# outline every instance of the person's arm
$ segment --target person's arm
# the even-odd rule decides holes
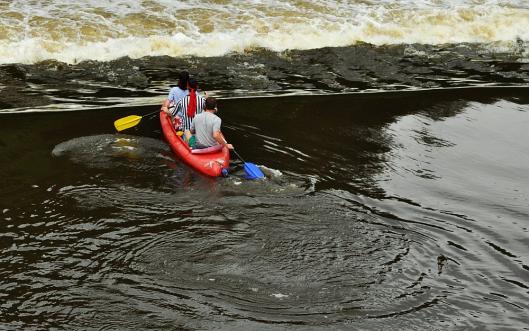
[[[170,114],[169,109],[170,101],[169,99],[165,99],[163,103],[162,102],[161,111],[167,112],[166,113]]]
[[[181,117],[178,114],[178,106],[182,105],[180,101],[176,106],[171,108],[171,110],[167,109],[168,110],[163,110],[172,118],[174,127],[178,130],[180,130],[182,123]]]
[[[201,97],[200,100],[200,105],[201,111],[204,111],[205,109],[205,105],[206,99],[203,97]]]
[[[169,109],[169,107],[172,99],[173,101],[174,97],[174,91],[172,87],[167,97],[162,104],[161,109],[163,111],[169,114],[170,114]]]
[[[223,135],[221,132],[222,131],[215,131],[213,135],[213,138],[220,144],[227,147],[229,149],[234,149],[233,145],[232,144],[228,144]]]
[[[174,108],[174,113],[172,115],[177,117],[179,118],[183,118],[183,103],[182,105],[183,99],[180,99],[180,100],[176,105]]]

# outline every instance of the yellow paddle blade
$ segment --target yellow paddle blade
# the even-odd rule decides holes
[[[114,125],[117,131],[121,131],[135,126],[139,123],[142,117],[137,115],[132,115],[119,119],[114,122]]]

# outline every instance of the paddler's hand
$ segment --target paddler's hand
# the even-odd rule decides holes
[[[232,144],[225,144],[225,145],[228,149],[233,150],[234,148]]]

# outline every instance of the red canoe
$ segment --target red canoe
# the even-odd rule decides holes
[[[229,166],[230,154],[228,148],[224,147],[220,150],[215,152],[202,154],[193,154],[187,143],[186,143],[177,135],[170,116],[161,110],[160,115],[160,122],[165,139],[170,146],[173,152],[177,156],[188,165],[203,174],[208,176],[217,177],[227,173]]]

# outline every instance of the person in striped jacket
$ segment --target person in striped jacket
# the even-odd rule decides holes
[[[177,117],[177,121],[176,122],[180,121],[180,130],[184,131],[184,136],[185,140],[189,142],[192,136],[190,130],[192,121],[196,115],[202,113],[205,108],[205,98],[198,94],[197,90],[198,86],[197,81],[193,78],[188,79],[188,90],[189,94],[181,99],[180,100],[172,111],[172,116]]]

